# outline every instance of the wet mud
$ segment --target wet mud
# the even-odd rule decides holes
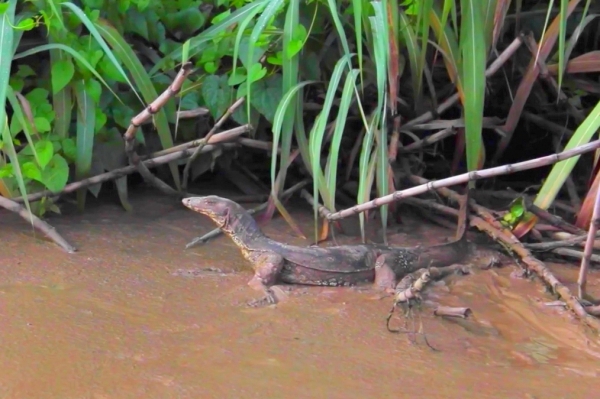
[[[483,271],[477,269],[469,276],[453,276],[429,288],[421,315],[422,329],[438,352],[430,351],[419,335],[391,334],[384,327],[392,298],[380,300],[372,292],[350,288],[293,287],[288,300],[274,308],[252,309],[243,305],[258,294],[245,286],[252,273],[232,242],[223,236],[190,250],[184,250],[185,244],[214,227],[208,220],[151,191],[132,196],[133,213],[126,213],[116,201],[89,202],[84,215],[70,210],[49,220],[80,251],[70,256],[38,235],[16,215],[0,211],[0,341],[0,398],[376,398],[380,397],[469,398],[587,398],[597,395],[600,372],[600,348],[590,340],[577,321],[561,307],[547,305],[554,300],[539,282],[515,277],[516,265]],[[390,242],[407,245],[436,243],[453,232],[417,221],[390,237]],[[443,319],[433,316],[430,303],[472,308],[473,316],[467,320]],[[279,217],[263,228],[272,238],[307,246]],[[576,264],[549,264],[560,279],[572,286],[577,276]],[[292,208],[292,213],[309,235],[312,216],[306,209]],[[588,282],[590,292],[600,294],[600,273],[593,269]],[[357,242],[358,238],[344,238],[343,242]],[[393,322],[402,325],[401,317]]]

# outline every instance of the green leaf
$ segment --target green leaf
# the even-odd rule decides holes
[[[106,125],[107,120],[107,116],[105,112],[101,109],[96,107],[95,112],[95,116],[96,114],[95,121],[95,131],[98,132]]]
[[[70,83],[74,75],[75,70],[73,62],[69,59],[64,59],[57,62],[53,64],[51,69],[52,89],[52,93],[55,94],[57,93]]]
[[[96,80],[94,79],[89,79],[85,81],[85,88],[86,92],[93,100],[96,104],[100,103],[100,100],[102,92],[102,87],[100,83]]]
[[[235,69],[237,70],[233,70],[228,80],[228,85],[233,86],[240,84],[246,81],[247,80],[247,76],[246,69],[243,67],[239,67]]]
[[[108,58],[104,57],[98,62],[98,68],[101,74],[108,79],[115,81],[119,83],[127,83],[127,80]]]
[[[254,89],[253,106],[271,123],[273,123],[278,106],[282,99],[283,94],[282,91],[282,76],[278,74],[271,76],[268,78],[255,83],[253,84]],[[242,97],[239,93],[237,97]]]
[[[273,55],[268,56],[266,61],[272,65],[281,65],[283,64],[282,51],[279,51]]]
[[[62,151],[66,158],[69,162],[75,162],[77,154],[77,151],[75,141],[71,138],[65,138],[67,139],[63,139],[61,144],[62,146]]]
[[[25,78],[31,76],[36,76],[35,72],[29,65],[25,64],[20,64],[16,73],[16,75],[22,78]]]
[[[43,182],[42,179],[42,174],[39,168],[34,162],[30,161],[22,164],[21,169],[24,176],[32,180],[37,180],[35,181]]]
[[[216,63],[212,61],[206,62],[203,66],[206,72],[210,74],[214,74],[218,69],[218,67]]]
[[[267,73],[267,69],[264,67],[259,63],[256,63],[252,65],[248,74],[248,83],[252,83],[261,80]]]
[[[224,113],[230,104],[231,94],[231,90],[227,83],[227,77],[225,76],[210,75],[205,78],[202,84],[201,89],[202,96],[207,107],[210,111],[213,118],[217,119]]]
[[[42,182],[49,190],[55,193],[60,192],[66,185],[69,173],[69,168],[66,160],[60,154],[55,154],[47,167],[42,172]]]
[[[51,130],[51,126],[49,120],[45,117],[35,117],[34,120],[34,124],[38,132],[48,132]]]
[[[38,87],[32,90],[28,93],[25,96],[28,101],[32,104],[32,108],[42,103],[46,103],[48,98],[49,92],[46,90]]]
[[[38,157],[37,157],[39,165],[42,170],[46,167],[53,157],[54,151],[53,143],[48,140],[41,140],[35,143],[35,149],[37,153]]]
[[[27,18],[20,20],[16,27],[16,29],[20,30],[29,31],[35,28],[37,24],[36,23],[32,18]]]

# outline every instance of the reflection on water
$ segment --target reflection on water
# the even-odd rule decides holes
[[[429,341],[442,352],[431,352],[419,339],[412,345],[407,336],[387,333],[384,322],[392,299],[374,300],[372,293],[352,289],[294,288],[288,301],[273,309],[249,309],[239,305],[256,294],[245,285],[251,275],[244,261],[229,241],[221,237],[206,246],[184,251],[186,242],[213,227],[205,220],[163,197],[150,195],[132,201],[137,211],[130,215],[111,204],[94,205],[83,215],[67,215],[52,221],[81,251],[69,256],[43,240],[34,239],[28,227],[13,215],[2,213],[0,266],[0,338],[4,348],[0,353],[0,396],[4,398],[324,398],[406,397],[541,398],[552,397],[587,398],[596,393],[600,369],[600,350],[565,310],[544,305],[555,299],[546,294],[539,283],[509,277],[513,266],[454,277],[428,290],[426,300],[450,306],[469,306],[474,316],[466,320],[444,320],[431,316],[431,308],[425,307],[422,320]],[[274,238],[302,244],[279,219],[264,228]],[[575,282],[576,271],[574,267],[550,265],[565,282]],[[442,237],[447,231],[427,230],[429,225],[410,230],[421,237]],[[598,274],[595,270],[589,280],[590,291],[600,292]],[[310,213],[294,215],[309,231]],[[401,238],[417,243],[416,235]]]

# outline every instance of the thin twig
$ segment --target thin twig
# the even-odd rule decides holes
[[[570,238],[565,240],[553,241],[538,243],[527,243],[523,245],[530,250],[537,252],[541,252],[548,251],[558,248],[565,247],[571,247],[576,245],[587,240],[589,234],[585,233],[587,234]],[[596,233],[595,238],[600,238],[600,233]]]
[[[245,100],[245,95],[237,100],[227,109],[225,113],[215,124],[207,134],[204,138],[206,143],[217,130],[221,128],[225,121],[234,113],[237,108],[243,104]],[[182,188],[185,190],[187,187],[189,175],[190,168],[193,163],[197,158],[200,152],[205,144],[200,144],[196,149],[196,150],[188,160],[184,169],[183,174]]]
[[[551,252],[561,256],[582,260],[585,258],[584,252],[572,249],[566,248],[555,248]],[[600,255],[590,254],[589,261],[596,263],[600,263]]]
[[[435,181],[430,181],[425,184],[407,189],[398,191],[332,214],[328,216],[328,220],[335,220],[350,216],[408,197],[417,195],[440,188],[466,183],[471,181],[509,174],[553,164],[594,150],[600,147],[600,140],[596,140],[578,147],[560,153],[518,163],[495,167],[466,173]]]
[[[31,213],[18,203],[10,199],[0,196],[0,206],[19,215],[28,222],[29,222],[35,227],[67,252],[72,253],[76,252],[76,248],[71,245],[57,232],[55,228]]]

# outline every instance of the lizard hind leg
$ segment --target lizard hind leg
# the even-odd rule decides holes
[[[255,273],[253,277],[247,284],[255,290],[264,292],[265,296],[261,298],[247,302],[250,307],[260,307],[275,304],[284,299],[286,295],[282,289],[274,285],[284,265],[284,258],[280,255],[273,253],[261,253],[251,259]]]

